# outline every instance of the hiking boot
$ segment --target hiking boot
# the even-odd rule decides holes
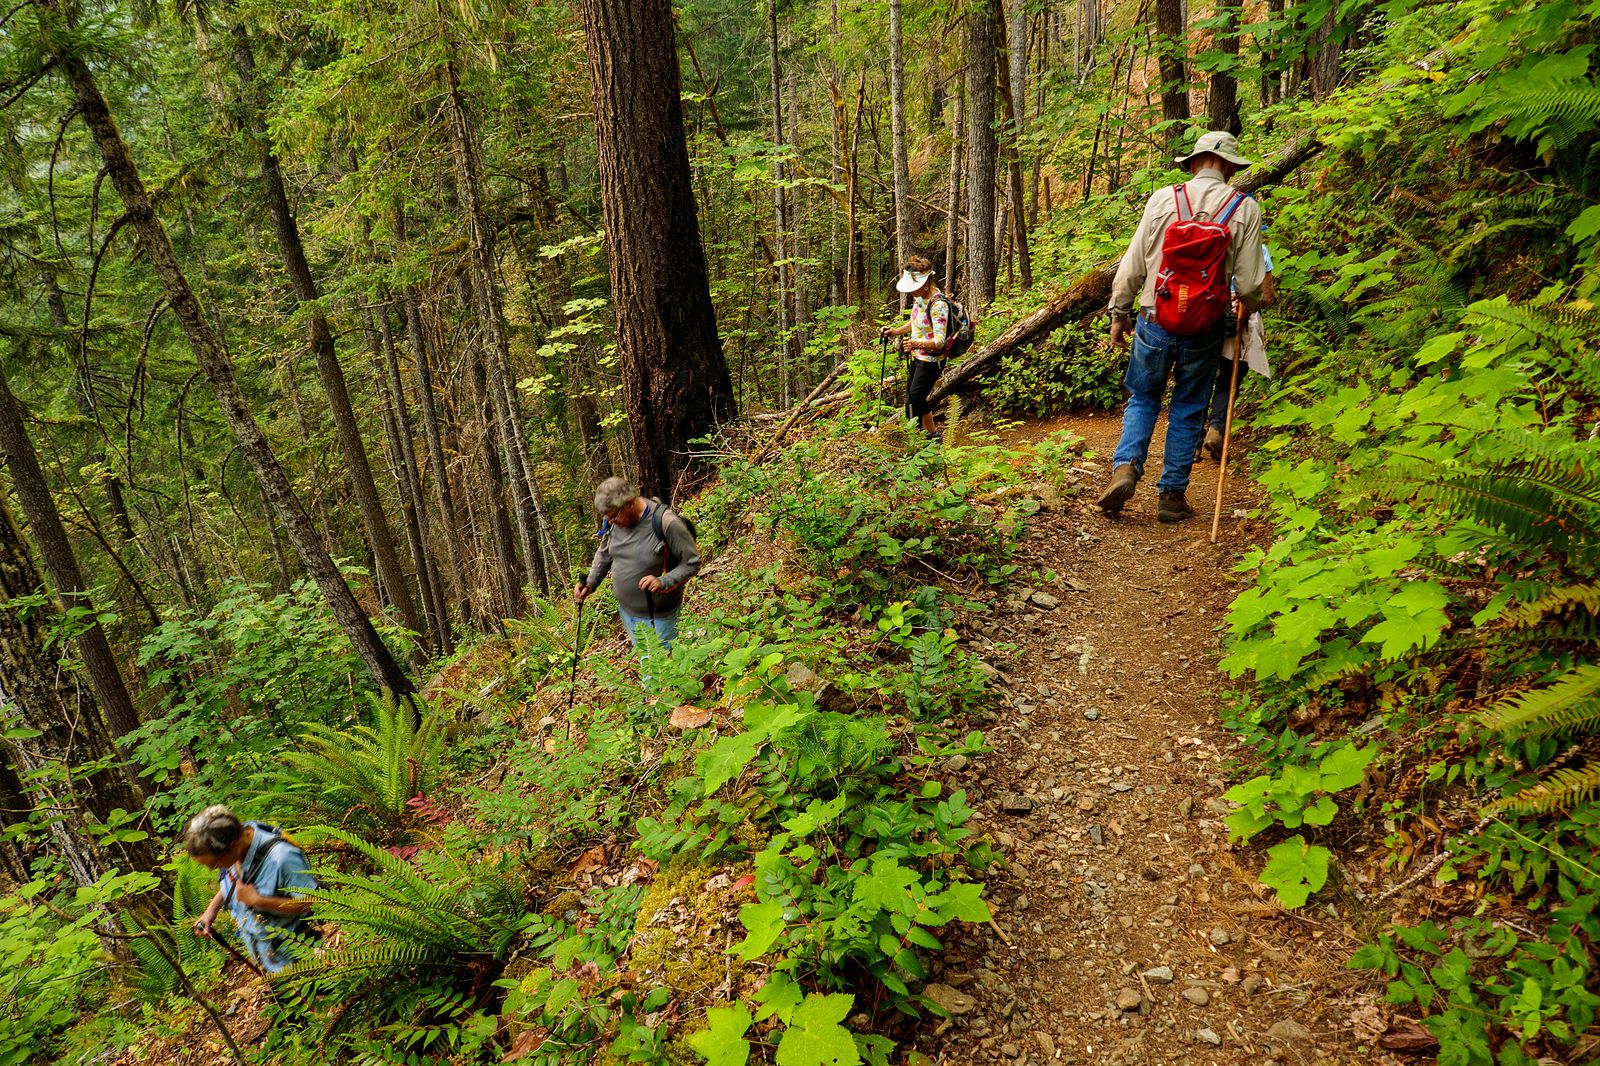
[[[1208,426],[1203,443],[1203,448],[1211,457],[1213,461],[1220,462],[1222,454],[1223,440],[1223,431],[1215,426]]]
[[[1194,510],[1187,502],[1184,491],[1170,491],[1159,493],[1157,516],[1159,522],[1166,523],[1180,522],[1194,516]]]
[[[1117,516],[1134,493],[1139,476],[1132,464],[1122,464],[1115,468],[1110,484],[1097,501],[1097,505],[1108,516]]]

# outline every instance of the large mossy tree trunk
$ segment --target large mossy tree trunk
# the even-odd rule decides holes
[[[732,385],[716,326],[690,175],[681,104],[678,62],[670,0],[583,0],[581,7],[589,54],[603,211],[624,389],[641,491],[668,499],[709,473],[709,465],[694,456],[690,442],[709,433],[734,414]]]
[[[335,564],[272,450],[244,395],[227,352],[180,265],[164,225],[156,214],[137,166],[87,62],[76,50],[81,44],[64,15],[61,0],[34,0],[48,33],[57,64],[68,83],[79,112],[89,130],[124,209],[126,221],[163,290],[239,450],[254,471],[269,504],[375,683],[401,696],[415,692],[413,683],[379,635]]]

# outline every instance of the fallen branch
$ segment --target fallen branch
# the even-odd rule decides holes
[[[840,361],[793,410],[791,414],[751,459],[751,465],[759,464],[782,440],[786,434],[821,394],[837,380],[848,364],[848,358]]]

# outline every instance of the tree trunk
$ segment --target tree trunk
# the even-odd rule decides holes
[[[778,35],[777,0],[767,0],[767,12],[771,130],[774,153],[772,163],[775,262],[773,267],[775,288],[774,301],[777,312],[778,403],[783,409],[789,405],[791,392],[789,346],[788,226],[785,184],[786,178],[782,152],[784,134],[779,39]]]
[[[967,265],[969,310],[980,314],[994,298],[997,266],[995,236],[997,207],[996,186],[996,140],[994,127],[996,86],[996,28],[991,4],[985,2],[973,6],[968,13],[968,137],[970,152],[966,184],[968,192],[968,232]]]
[[[958,276],[958,235],[960,231],[962,167],[962,149],[965,142],[963,125],[965,96],[964,88],[958,86],[952,112],[951,133],[951,146],[944,269],[944,285],[950,292],[961,292]]]
[[[690,455],[690,443],[734,416],[732,386],[717,329],[696,214],[683,129],[678,65],[670,0],[582,0],[595,105],[597,154],[625,397],[642,492],[667,499],[710,472],[704,462]]]
[[[1236,134],[1242,129],[1237,102],[1237,79],[1230,66],[1212,73],[1208,103],[1208,121],[1210,130],[1228,130]],[[1216,13],[1226,21],[1214,31],[1214,50],[1235,58],[1238,54],[1240,45],[1238,26],[1240,11],[1239,0],[1221,0]]]
[[[470,356],[472,380],[476,404],[480,412],[484,428],[483,452],[490,509],[490,525],[497,561],[496,574],[499,579],[503,614],[490,613],[490,619],[519,616],[523,609],[523,572],[517,559],[510,514],[507,507],[505,479],[498,452],[492,440],[496,433],[494,404],[489,395],[490,387],[481,351],[475,349]]]
[[[416,290],[409,290],[405,299],[408,338],[410,342],[417,375],[420,410],[434,490],[434,496],[448,556],[450,584],[463,620],[470,622],[473,617],[470,598],[465,585],[466,577],[455,503],[444,453],[430,357],[431,339],[425,328]],[[403,239],[403,216],[397,211],[397,233]]]
[[[1281,99],[1282,73],[1275,65],[1279,55],[1279,50],[1268,43],[1274,38],[1269,35],[1262,39],[1261,50],[1260,103],[1263,108],[1273,105]],[[1282,21],[1285,9],[1285,0],[1268,0],[1267,11],[1267,21],[1275,23]]]
[[[904,59],[902,47],[902,0],[889,0],[889,40],[893,183],[896,261],[897,270],[912,252],[910,230],[910,183],[907,150],[907,129],[904,95]],[[905,307],[906,297],[901,293],[900,306]]]
[[[259,104],[251,45],[242,23],[232,29],[234,66],[239,77],[241,101],[283,266],[301,305],[312,305],[308,317],[309,340],[319,380],[326,398],[340,451],[374,559],[377,576],[407,629],[424,633],[376,485],[328,320],[317,304],[322,295],[309,266],[299,228],[287,196],[279,161],[273,149]]]
[[[1183,140],[1185,125],[1191,120],[1187,85],[1187,30],[1185,25],[1183,0],[1154,0],[1154,11],[1157,33],[1158,62],[1160,74],[1163,122],[1167,123],[1166,138],[1170,148],[1177,148]]]
[[[164,859],[153,835],[141,840],[103,844],[88,830],[111,819],[117,810],[136,814],[143,809],[143,797],[130,772],[117,759],[91,695],[77,687],[56,653],[46,646],[51,610],[24,613],[13,606],[0,606],[0,730],[38,729],[39,736],[9,739],[10,755],[18,758],[17,777],[27,779],[37,805],[50,808],[52,831],[77,884],[88,885],[115,866],[128,871],[155,872]],[[37,593],[42,583],[7,507],[0,500],[0,605]],[[81,775],[79,767],[96,767]]]
[[[1008,42],[1008,63],[999,65],[1000,97],[1003,108],[1003,118],[1009,130],[1007,149],[1008,212],[1021,287],[1025,290],[1032,288],[1032,269],[1025,217],[1023,171],[1019,139],[1023,130],[1022,109],[1025,105],[1025,96],[1012,81],[1012,75],[1019,72],[1024,63],[1026,46],[1025,19],[1015,18],[1012,25],[1023,27],[1018,31],[1021,41],[1014,37]],[[1022,0],[1013,0],[1016,10],[1021,14]],[[998,8],[1003,0],[994,0]]]
[[[0,741],[0,831],[27,825],[33,805],[21,781],[16,766],[21,760],[5,741]],[[8,893],[30,880],[32,874],[28,856],[21,847],[21,837],[8,833],[0,833],[0,889]]]
[[[244,397],[228,355],[181,268],[166,231],[155,211],[127,144],[123,140],[89,66],[80,56],[64,49],[56,57],[124,207],[126,219],[158,278],[238,447],[255,472],[265,494],[304,563],[376,683],[398,695],[410,695],[415,687],[371,624],[319,538],[308,514],[291,486]],[[36,0],[37,8],[49,23],[61,20],[59,0]]]
[[[0,373],[0,448],[50,582],[64,607],[85,609],[87,628],[75,638],[90,684],[112,736],[121,738],[140,726],[139,716],[88,594],[88,588],[46,482],[35,451],[24,424],[21,407],[9,389],[4,373]]]

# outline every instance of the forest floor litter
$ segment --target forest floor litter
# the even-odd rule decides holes
[[[1372,1049],[1389,1013],[1371,997],[1369,980],[1344,968],[1360,940],[1336,906],[1315,901],[1301,912],[1284,911],[1256,880],[1260,856],[1230,850],[1223,819],[1230,764],[1243,753],[1218,720],[1229,679],[1216,668],[1220,628],[1239,579],[1232,569],[1247,546],[1270,539],[1270,529],[1244,516],[1254,487],[1234,474],[1227,482],[1219,543],[1208,541],[1218,466],[1196,462],[1188,496],[1198,515],[1188,522],[1161,526],[1154,513],[1164,422],[1158,425],[1144,484],[1118,520],[1105,518],[1093,503],[1106,478],[1121,422],[1107,415],[1058,419],[1012,429],[1007,439],[1032,439],[1063,428],[1084,436],[1091,455],[1075,468],[1079,492],[1034,517],[1019,554],[1019,576],[1055,571],[1055,579],[1001,593],[970,639],[1001,672],[995,718],[983,724],[993,754],[945,767],[951,787],[966,787],[980,813],[972,828],[992,835],[1008,854],[1010,869],[988,882],[995,923],[952,933],[927,993],[953,1016],[932,1026],[917,1046],[937,1063],[1290,1064],[1403,1061]],[[992,645],[1015,644],[1010,657]]]

